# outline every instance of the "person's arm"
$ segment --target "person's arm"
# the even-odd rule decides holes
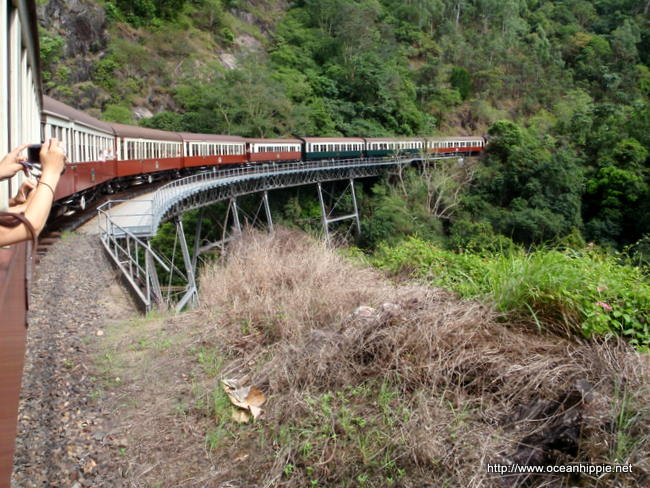
[[[56,139],[50,139],[48,143],[44,144],[41,149],[40,158],[42,165],[42,174],[35,189],[30,192],[24,210],[24,215],[34,228],[38,235],[44,227],[52,205],[55,190],[64,167],[65,155]],[[31,239],[31,234],[23,223],[15,227],[0,226],[0,247]]]

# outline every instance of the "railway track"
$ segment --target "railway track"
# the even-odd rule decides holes
[[[123,486],[120,450],[124,448],[121,439],[112,429],[111,413],[102,402],[104,378],[95,356],[98,341],[104,340],[104,331],[113,324],[126,322],[135,312],[132,302],[122,290],[96,236],[67,232],[75,229],[95,216],[94,208],[100,201],[77,215],[53,220],[41,237],[37,251],[38,262],[31,289],[29,324],[12,481],[11,488],[30,488],[50,486],[117,488]],[[135,192],[122,192],[117,198],[127,198]],[[150,186],[136,191],[152,191]]]

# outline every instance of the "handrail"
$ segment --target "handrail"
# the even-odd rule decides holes
[[[151,221],[145,224],[140,228],[148,227],[150,236],[154,233],[165,214],[175,203],[187,196],[187,188],[197,183],[227,184],[233,177],[245,180],[259,176],[265,176],[313,171],[326,171],[330,169],[375,166],[397,165],[409,163],[421,159],[415,155],[402,155],[384,157],[331,160],[304,161],[285,163],[274,163],[254,164],[247,166],[219,170],[215,167],[192,175],[174,180],[158,188],[150,199],[142,199],[137,202],[149,202],[149,210],[143,213],[122,214],[114,217],[124,218],[135,217],[150,217]],[[111,200],[99,207],[97,212],[104,212],[107,219],[113,220],[108,211],[116,204],[123,203],[130,200]],[[437,157],[436,159],[444,159],[458,157],[453,155]],[[115,225],[116,229],[127,232],[123,227]]]

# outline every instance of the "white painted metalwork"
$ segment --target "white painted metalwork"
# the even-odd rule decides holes
[[[198,228],[193,257],[190,254],[179,217],[186,211],[201,208],[220,201],[230,201],[228,214],[233,218],[234,234],[241,232],[236,196],[262,192],[269,229],[273,229],[267,190],[318,183],[323,216],[324,231],[328,236],[330,224],[346,219],[355,219],[356,231],[360,233],[359,212],[354,191],[354,179],[380,175],[387,167],[411,164],[422,157],[407,157],[301,162],[297,163],[256,165],[219,171],[215,169],[177,180],[161,187],[150,198],[138,198],[131,201],[110,201],[99,207],[100,235],[105,248],[126,278],[147,309],[160,304],[162,295],[155,266],[151,263],[157,262],[167,272],[181,271],[168,260],[164,261],[151,247],[149,239],[154,236],[161,223],[174,219],[186,270],[183,274],[186,285],[182,287],[180,301],[176,305],[176,310],[180,310],[198,297],[196,282],[196,265],[199,254],[218,247],[222,248],[233,236],[226,234],[227,221],[224,225],[224,234],[219,242],[199,246],[200,227]],[[352,191],[353,214],[333,217],[325,208],[320,186],[322,182],[348,180]],[[146,259],[143,267],[141,255]]]

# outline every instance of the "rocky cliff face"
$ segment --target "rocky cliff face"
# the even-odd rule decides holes
[[[221,66],[224,70],[235,69],[241,56],[252,51],[263,51],[274,21],[287,8],[284,2],[253,1],[243,3],[239,10],[224,11],[220,3],[209,0],[184,10],[177,20],[151,26],[136,27],[118,20],[123,16],[113,7],[112,16],[95,0],[47,0],[38,9],[41,32],[41,48],[45,92],[57,99],[97,116],[110,120],[110,113],[117,113],[135,120],[149,116],[162,110],[175,110],[173,94],[178,81],[196,75],[205,66]],[[258,16],[246,11],[246,6],[255,7]],[[214,9],[209,15],[202,11],[209,6]],[[264,18],[259,18],[259,12],[264,12]],[[206,17],[218,19],[206,21]]]
[[[96,64],[105,54],[109,43],[108,26],[104,9],[91,0],[50,0],[39,7],[39,22],[42,29],[41,37],[42,50],[50,54],[49,58],[44,56],[43,63],[46,93],[82,109],[98,107],[108,99],[108,95],[92,83]]]
[[[72,58],[80,56],[93,55],[100,53],[106,48],[108,41],[106,16],[103,8],[88,0],[49,0],[41,9],[39,21],[43,27],[51,31],[53,30],[64,36],[66,41],[64,53],[67,58]]]

